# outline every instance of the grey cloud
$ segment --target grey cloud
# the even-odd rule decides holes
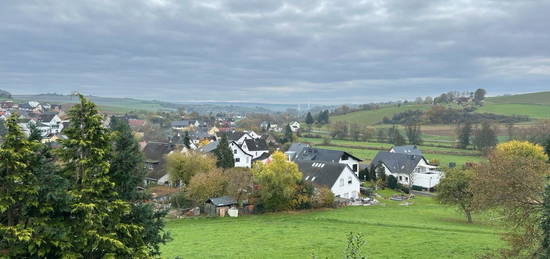
[[[3,0],[0,6],[0,88],[22,93],[83,91],[95,95],[124,96],[175,101],[191,101],[195,99],[224,100],[244,100],[258,102],[308,102],[357,103],[435,94],[445,90],[469,90],[484,86],[492,93],[541,90],[550,80],[550,37],[545,26],[550,20],[547,16],[550,6],[547,1],[321,1],[282,1],[220,0],[214,1],[136,0],[103,1],[35,0],[29,1]]]

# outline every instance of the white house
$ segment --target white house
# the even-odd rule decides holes
[[[51,134],[56,134],[60,133],[63,129],[63,121],[55,114],[43,114],[38,117],[37,123],[36,125],[41,132],[42,136],[47,136]]]
[[[359,198],[360,194],[360,181],[352,170],[348,165],[337,163],[320,162],[312,161],[298,161],[297,164],[302,174],[302,179],[307,182],[314,184],[316,186],[324,186],[329,188],[336,197],[338,197],[350,199]]]
[[[233,141],[229,145],[232,151],[233,151],[233,155],[235,163],[235,167],[238,167],[251,168],[252,164],[253,156],[245,151],[244,151],[242,147],[235,142]]]
[[[292,132],[298,132],[300,129],[300,123],[296,121],[294,121],[289,124],[289,125],[291,129]]]
[[[376,170],[377,167],[382,166],[384,169],[386,175],[392,175],[397,178],[398,182],[404,185],[411,187],[416,186],[428,190],[435,187],[443,176],[443,172],[437,170],[437,167],[429,164],[427,160],[422,156],[391,152],[379,152],[372,161],[370,170]]]

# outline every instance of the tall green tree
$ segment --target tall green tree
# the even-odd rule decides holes
[[[311,116],[311,112],[308,112],[306,116],[305,121],[307,125],[311,126],[315,121],[312,115]]]
[[[144,168],[144,160],[137,141],[134,137],[130,128],[126,120],[114,116],[111,120],[111,127],[114,137],[110,171],[111,178],[115,185],[115,189],[120,198],[130,203],[131,208],[131,212],[123,218],[124,222],[138,225],[143,227],[142,236],[142,240],[132,241],[126,245],[134,249],[141,247],[143,242],[147,247],[149,255],[156,256],[160,255],[160,245],[166,242],[170,239],[169,234],[163,230],[165,224],[163,219],[167,212],[163,210],[156,210],[151,203],[144,202],[152,197],[148,194],[137,191],[138,186],[143,185],[146,172]]]
[[[419,125],[415,123],[411,123],[413,124],[408,124],[406,127],[406,134],[410,145],[419,145],[422,143],[421,130],[420,125]]]
[[[38,193],[37,180],[31,169],[30,164],[33,155],[32,146],[17,123],[17,115],[13,114],[7,119],[6,124],[7,133],[4,138],[4,141],[0,147],[0,250],[5,249],[8,256],[15,257],[25,252],[24,248],[21,244],[26,244],[31,241],[33,230],[27,223],[27,219],[26,210],[30,207],[38,206]]]
[[[481,124],[481,129],[476,130],[474,133],[474,139],[473,143],[476,148],[484,153],[487,153],[494,147],[498,144],[496,133],[492,126],[489,122],[485,121]]]
[[[289,124],[287,124],[285,128],[285,132],[284,134],[285,138],[285,142],[288,143],[289,143],[293,142],[294,138],[292,130]]]
[[[471,121],[467,120],[464,124],[457,127],[458,139],[458,144],[459,148],[466,149],[470,144],[470,140],[472,133],[472,125]]]
[[[71,216],[69,222],[72,246],[65,251],[65,256],[74,257],[96,258],[107,257],[148,257],[147,247],[143,239],[143,226],[125,222],[126,217],[130,214],[131,207],[129,203],[120,199],[116,191],[116,185],[111,178],[110,167],[111,136],[102,123],[102,117],[98,112],[96,105],[79,94],[80,103],[75,105],[68,113],[70,119],[69,126],[65,129],[66,139],[61,141],[63,147],[59,153],[64,166],[63,170],[70,180],[70,185],[68,193],[71,197]]]
[[[223,134],[219,142],[218,146],[214,151],[214,153],[217,159],[216,165],[221,168],[232,168],[235,166],[235,162],[233,154],[233,152],[230,147],[228,142],[227,135]]]
[[[454,205],[459,207],[466,217],[468,223],[472,223],[472,217],[471,215],[474,210],[473,194],[470,185],[472,180],[473,172],[469,170],[449,169],[446,173],[446,177],[442,179],[436,188],[438,191],[437,199],[443,204]]]
[[[474,101],[477,105],[481,105],[483,100],[485,99],[486,91],[485,89],[480,88],[476,90],[474,94]]]

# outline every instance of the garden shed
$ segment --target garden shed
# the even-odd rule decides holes
[[[223,197],[212,198],[208,199],[205,203],[204,207],[204,211],[207,215],[212,216],[219,216],[224,217],[227,213],[229,209],[233,206],[237,205],[237,201],[231,197],[229,196],[221,196]]]

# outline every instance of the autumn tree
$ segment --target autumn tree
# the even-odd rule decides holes
[[[332,138],[339,139],[345,138],[348,134],[348,126],[346,122],[342,121],[335,121],[337,122],[333,122],[330,126],[330,135]]]
[[[474,94],[474,101],[476,105],[481,105],[484,99],[485,99],[486,91],[485,89],[480,88],[476,90]]]
[[[445,177],[441,179],[436,188],[438,191],[437,198],[441,203],[456,206],[463,212],[467,219],[468,223],[472,223],[472,217],[471,215],[474,210],[473,201],[473,195],[471,185],[473,174],[471,170],[450,169],[445,172]]]
[[[362,131],[361,130],[361,126],[357,123],[351,123],[349,129],[349,134],[352,139],[352,140],[357,141],[360,139]]]
[[[253,192],[253,177],[251,172],[249,168],[232,168],[224,170],[224,174],[227,175],[229,180],[226,189],[226,194],[234,198],[238,202],[248,199]]]
[[[223,173],[221,169],[212,170],[194,175],[191,179],[185,190],[186,196],[197,204],[201,204],[209,198],[223,196],[225,193],[226,187],[229,181],[229,179],[227,175]]]
[[[298,183],[301,179],[301,175],[296,164],[292,162],[287,161],[284,154],[280,152],[276,152],[272,155],[273,159],[269,164],[256,163],[252,171],[254,181],[259,187],[258,195],[259,202],[265,211],[279,211],[289,209]]]
[[[213,152],[217,159],[216,165],[221,168],[231,168],[235,166],[235,162],[233,154],[233,152],[230,147],[228,141],[227,137],[224,133],[220,140],[217,148]]]
[[[492,126],[489,122],[485,121],[481,124],[481,128],[474,131],[474,139],[473,143],[477,150],[479,150],[486,154],[494,147],[496,146],[498,142],[497,138],[496,133]]]
[[[394,126],[393,124],[392,128],[389,129],[388,134],[388,138],[389,138],[391,143],[397,146],[400,146],[406,144],[406,140],[403,136],[395,124]]]
[[[175,152],[166,156],[166,168],[172,182],[180,182],[185,185],[188,184],[192,177],[197,174],[207,172],[213,170],[216,166],[216,160],[212,155],[195,152],[191,152],[183,153],[179,152]]]
[[[548,156],[544,153],[543,147],[527,142],[511,141],[499,145],[490,153],[486,162],[475,168],[475,173],[471,184],[474,197],[474,205],[480,209],[495,209],[502,214],[504,221],[513,229],[505,234],[504,238],[511,245],[510,249],[503,250],[503,256],[512,257],[522,255],[535,255],[542,241],[542,232],[539,227],[542,220],[543,195],[546,177],[550,173],[550,169],[547,162]]]

